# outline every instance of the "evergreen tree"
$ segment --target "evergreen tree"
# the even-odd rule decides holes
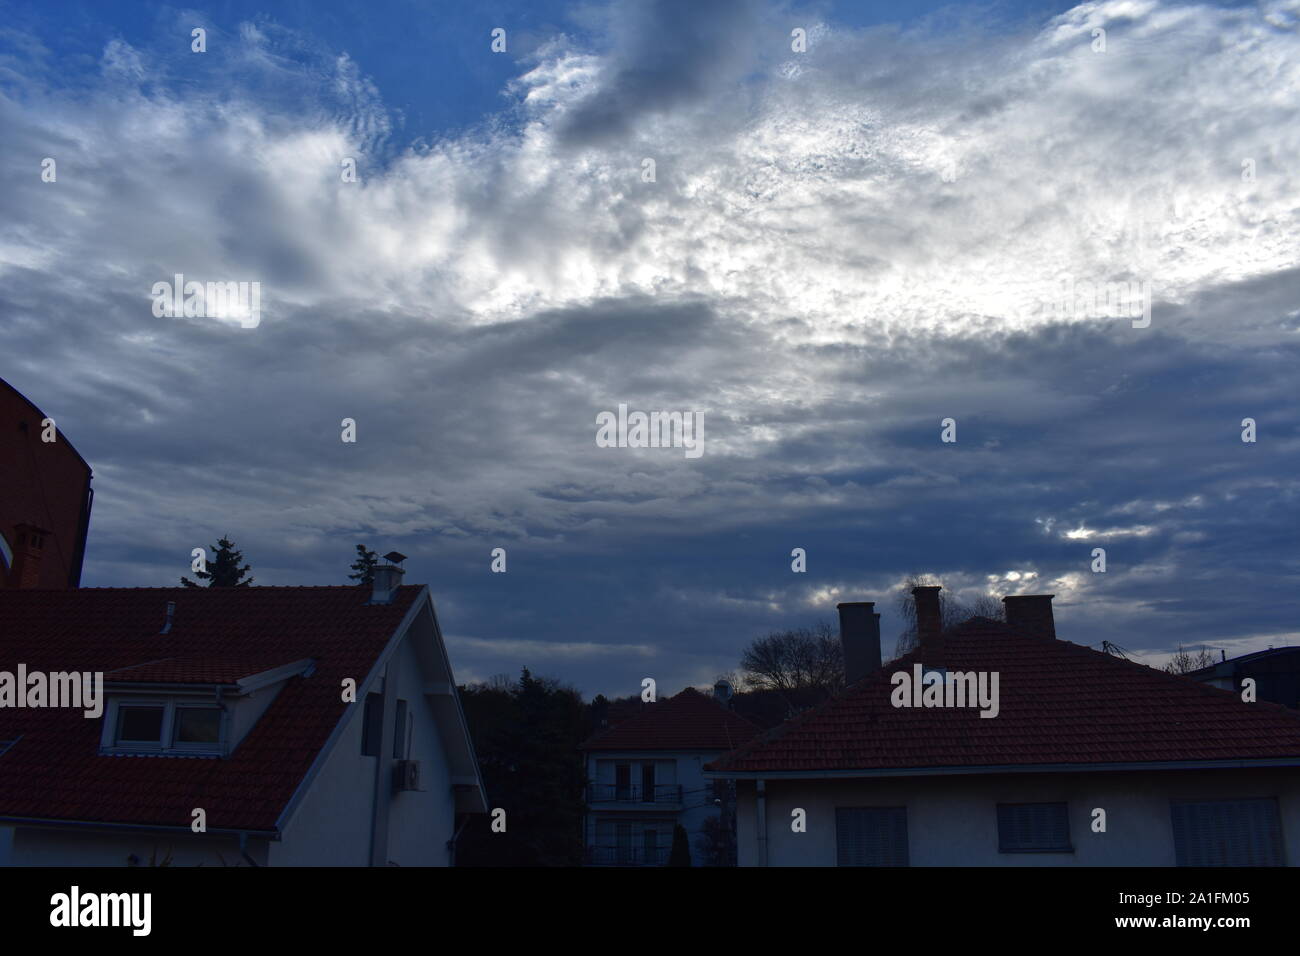
[[[252,567],[246,564],[240,567],[243,555],[225,535],[212,549],[213,557],[207,564],[207,570],[195,572],[197,577],[208,581],[208,587],[246,587],[252,585],[254,578],[246,576]],[[181,581],[187,587],[198,587],[203,586],[182,576]]]
[[[687,830],[679,823],[674,825],[672,847],[667,865],[671,867],[688,867],[692,865]]]
[[[492,833],[488,814],[469,821],[457,842],[456,863],[462,866],[572,866],[582,864],[585,774],[584,762],[578,746],[589,732],[585,706],[577,692],[553,679],[534,676],[525,668],[517,681],[497,681],[459,689],[484,781],[493,806],[506,810],[507,828],[504,833]]]
[[[359,586],[368,586],[373,584],[373,578],[374,570],[377,564],[377,553],[369,550],[362,544],[356,544],[357,558],[351,565],[351,569],[354,573],[350,574],[349,578],[357,582]]]

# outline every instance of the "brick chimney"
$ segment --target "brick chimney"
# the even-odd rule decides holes
[[[881,668],[880,614],[874,612],[874,602],[847,602],[837,604],[840,622],[840,637],[844,660],[846,684],[852,684]]]
[[[918,645],[922,646],[937,639],[942,631],[942,614],[939,597],[941,586],[920,586],[912,588],[916,617],[916,628]]]
[[[1007,623],[1018,630],[1050,640],[1056,639],[1052,604],[1053,594],[1045,595],[1030,595],[1008,596],[1003,598]]]
[[[17,588],[36,588],[40,587],[41,565],[46,539],[51,533],[42,528],[28,524],[15,525],[16,539],[13,550],[14,560],[9,579],[9,586]]]

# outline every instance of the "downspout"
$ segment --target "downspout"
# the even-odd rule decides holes
[[[768,864],[768,859],[766,809],[766,799],[765,780],[758,778],[756,791],[757,842],[758,850],[758,866],[765,868]]]
[[[454,868],[455,864],[457,843],[459,837],[470,820],[470,814],[465,814],[460,826],[456,829],[452,837],[447,844],[450,858],[449,865]]]
[[[248,834],[242,830],[239,834],[239,850],[242,857],[253,867],[257,867],[260,865],[247,853]]]

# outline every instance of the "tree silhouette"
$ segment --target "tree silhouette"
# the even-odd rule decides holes
[[[225,535],[212,549],[213,555],[212,560],[207,563],[207,570],[195,572],[198,578],[208,581],[207,587],[247,587],[253,583],[253,577],[246,577],[252,566],[246,564],[240,567],[243,555]],[[204,586],[183,576],[181,580],[184,585],[191,588]]]
[[[378,562],[376,552],[368,550],[363,544],[356,544],[357,558],[351,565],[351,569],[354,573],[350,574],[349,578],[357,582],[359,586],[368,586],[373,584],[373,578],[374,570]]]
[[[674,825],[673,838],[669,860],[666,866],[683,866],[687,867],[692,866],[687,833],[687,830],[679,823]]]

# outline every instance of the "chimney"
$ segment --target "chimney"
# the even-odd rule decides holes
[[[915,609],[918,646],[923,646],[939,638],[942,631],[942,614],[939,596],[942,586],[917,586],[912,589]]]
[[[713,691],[714,700],[730,710],[732,695],[732,688],[728,680],[719,680],[714,684]]]
[[[375,605],[391,603],[400,584],[401,578],[404,574],[404,570],[399,566],[406,556],[394,551],[383,556],[390,563],[377,565],[373,568],[372,589],[372,596],[369,603]]]
[[[31,524],[20,524],[15,526],[16,537],[13,565],[10,572],[10,587],[30,589],[40,587],[41,569],[45,538],[52,533]]]
[[[171,630],[174,618],[175,608],[175,602],[169,602],[166,602],[166,612],[165,623],[160,634],[168,634]]]
[[[838,604],[840,623],[840,637],[843,652],[846,684],[853,684],[881,668],[880,615],[873,611],[874,602],[848,602]]]
[[[1003,598],[1007,623],[1013,627],[1029,634],[1051,640],[1056,639],[1052,604],[1053,594],[1031,595],[1009,596]]]

